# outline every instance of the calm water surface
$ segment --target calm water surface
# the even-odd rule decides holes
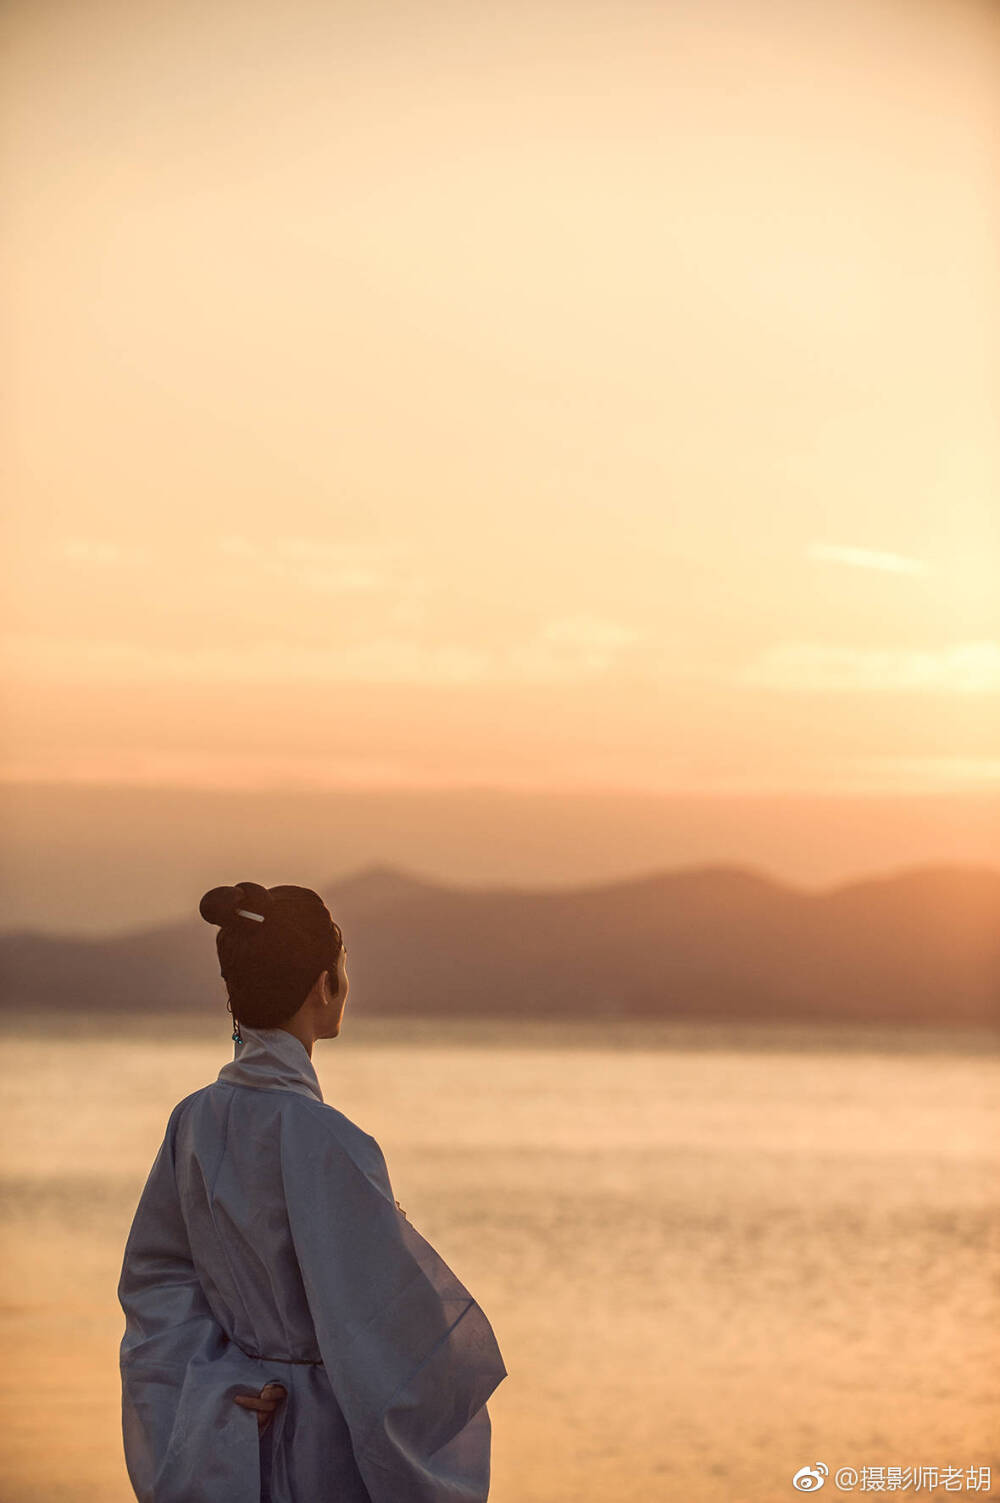
[[[348,1018],[341,1039],[317,1043],[315,1061],[325,1097],[382,1142],[399,1202],[487,1309],[510,1373],[490,1403],[494,1432],[492,1503],[767,1503],[799,1497],[790,1480],[800,1467],[824,1461],[832,1474],[823,1496],[842,1498],[831,1477],[839,1466],[992,1467],[990,1489],[923,1487],[900,1496],[1000,1498],[1000,1062],[996,1038],[906,1031],[672,1026],[597,1027],[400,1024]],[[115,1291],[129,1221],[174,1102],[213,1078],[233,1052],[225,1017],[206,1026],[139,1021],[111,1032],[76,1022],[47,1033],[8,1023],[3,1030],[4,1146],[2,1503],[131,1503],[121,1452],[117,1350],[124,1322]]]

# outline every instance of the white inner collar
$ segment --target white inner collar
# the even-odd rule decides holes
[[[283,1028],[251,1028],[241,1021],[238,1027],[244,1042],[234,1041],[234,1060],[221,1068],[217,1079],[225,1083],[249,1085],[253,1087],[286,1089],[310,1096],[322,1102],[323,1097],[317,1074],[307,1051],[300,1040]]]

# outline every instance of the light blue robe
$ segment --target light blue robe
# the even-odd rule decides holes
[[[128,1472],[139,1503],[424,1503],[485,1503],[489,1491],[491,1427],[486,1401],[507,1374],[493,1330],[481,1307],[398,1207],[378,1142],[323,1100],[316,1072],[303,1044],[284,1029],[241,1028],[244,1039],[215,1081],[177,1103],[142,1193],[127,1242],[117,1291],[127,1322],[120,1348],[123,1438]],[[288,1390],[260,1441],[256,1414],[234,1403],[234,1394],[255,1394],[271,1380]]]

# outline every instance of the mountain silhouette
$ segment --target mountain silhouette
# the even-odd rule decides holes
[[[919,867],[813,892],[795,888],[749,868],[716,864],[558,890],[450,886],[392,866],[374,865],[328,884],[321,890],[350,947],[352,988],[349,1009],[374,1016],[605,1018],[890,1022],[1000,1026],[1000,869],[965,866]],[[191,918],[107,938],[70,938],[27,929],[0,935],[0,1004],[5,1008],[178,1014],[226,1012],[212,929],[193,906]]]

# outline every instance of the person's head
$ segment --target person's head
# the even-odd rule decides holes
[[[219,927],[216,943],[221,973],[227,988],[229,1009],[235,1021],[253,1028],[284,1028],[301,1039],[310,1053],[313,1039],[335,1037],[339,1033],[349,988],[343,937],[322,899],[312,889],[286,885],[267,888],[249,881],[230,887],[215,887],[203,895],[198,909],[205,921]]]

